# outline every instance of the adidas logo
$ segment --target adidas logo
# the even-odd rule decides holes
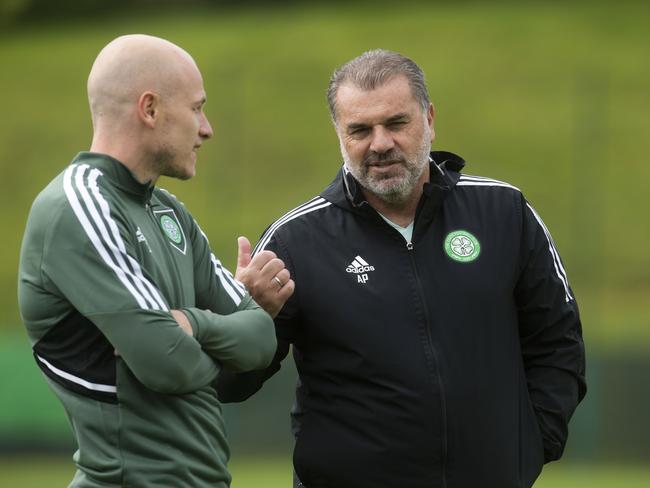
[[[140,228],[138,227],[136,231],[136,237],[138,242],[146,242],[146,239]]]
[[[359,256],[356,256],[353,260],[351,264],[346,268],[346,272],[353,273],[357,275],[357,282],[365,284],[368,280],[368,272],[376,269]]]
[[[144,242],[148,249],[149,253],[153,253],[146,239],[139,226],[138,225],[136,232],[136,237],[138,242]]]
[[[363,273],[369,271],[374,271],[374,267],[368,264],[364,259],[359,256],[356,256],[350,265],[346,269],[347,272],[352,273],[357,273],[355,274]]]

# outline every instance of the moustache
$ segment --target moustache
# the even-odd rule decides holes
[[[395,149],[392,149],[384,153],[370,152],[364,156],[363,161],[362,161],[364,165],[373,165],[385,163],[406,163],[406,159],[403,153],[399,150]]]

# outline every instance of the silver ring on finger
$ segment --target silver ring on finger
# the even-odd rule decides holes
[[[279,286],[281,289],[284,285],[284,283],[279,279],[277,275],[273,277],[273,279]]]

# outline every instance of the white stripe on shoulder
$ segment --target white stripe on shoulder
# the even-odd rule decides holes
[[[111,393],[116,393],[117,391],[116,386],[93,383],[66,372],[56,367],[40,356],[36,355],[36,358],[46,366],[51,371],[58,376],[84,387],[90,390]]]
[[[214,268],[214,272],[225,291],[230,297],[235,305],[238,307],[246,293],[246,289],[242,283],[235,279],[231,272],[222,266],[221,262],[219,261],[211,250],[208,238],[195,219],[194,222],[206,242],[210,251],[210,256],[212,264]]]
[[[508,183],[501,181],[489,178],[477,176],[469,175],[462,174],[459,181],[455,186],[493,186],[510,188],[515,190],[521,192],[518,188]]]
[[[265,249],[273,235],[281,226],[294,219],[301,216],[314,211],[320,209],[330,206],[332,203],[319,196],[314,198],[288,212],[272,224],[262,236],[260,240],[252,251],[253,256]]]
[[[565,292],[565,301],[568,302],[573,299],[569,287],[567,275],[555,246],[554,242],[550,233],[539,215],[530,204],[526,202],[527,207],[529,208],[536,220],[543,230],[548,243],[550,253],[553,260],[556,273],[563,285]]]
[[[88,165],[72,165],[65,171],[63,186],[68,200],[74,213],[81,225],[87,236],[103,260],[114,273],[135,299],[139,306],[144,309],[156,308],[155,304],[150,297],[148,302],[147,297],[143,296],[142,292],[134,287],[137,280],[126,266],[116,264],[107,249],[106,244],[112,247],[112,254],[115,255],[114,245],[110,242],[106,242],[97,234],[78,197],[77,190],[83,196],[88,194],[83,182],[83,177]],[[95,215],[97,210],[93,207]]]
[[[114,254],[121,266],[124,267],[123,256],[130,265],[130,268],[137,278],[136,285],[142,291],[144,296],[149,300],[153,300],[160,310],[167,310],[167,306],[155,285],[143,275],[142,270],[139,264],[132,256],[127,253],[125,245],[118,228],[114,220],[110,214],[110,208],[108,203],[99,190],[97,183],[97,179],[102,173],[97,169],[93,169],[90,173],[88,180],[88,184],[94,197],[100,206],[105,221],[108,225],[111,231],[114,241],[117,246],[117,250],[112,248]],[[97,216],[98,227],[103,223]],[[107,236],[104,236],[105,241],[110,242]]]

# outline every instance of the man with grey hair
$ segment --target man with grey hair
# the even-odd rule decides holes
[[[253,254],[273,250],[286,263],[296,282],[296,290],[275,319],[278,348],[272,364],[265,372],[221,375],[217,389],[222,401],[241,401],[255,392],[279,367],[291,343],[299,378],[293,412],[295,485],[311,488],[495,488],[532,486],[544,463],[560,458],[565,444],[569,419],[585,392],[585,359],[578,308],[557,250],[542,220],[516,187],[498,180],[461,174],[465,160],[448,152],[429,150],[434,137],[434,112],[420,68],[413,61],[397,53],[375,49],[352,60],[333,73],[328,92],[328,100],[344,163],[335,180],[318,196],[284,215],[265,231]]]
[[[241,238],[238,276],[247,278],[265,312],[213,254],[207,239],[187,209],[173,195],[154,186],[161,175],[184,179],[195,175],[197,150],[213,133],[203,109],[207,97],[197,65],[186,51],[166,40],[144,35],[127,35],[111,41],[98,55],[88,77],[88,92],[94,132],[90,152],[81,152],[37,197],[30,212],[21,250],[19,277],[19,303],[37,364],[67,413],[78,447],[74,460],[77,470],[70,487],[194,487],[226,488],[230,484],[228,443],[214,385],[220,370],[247,371],[267,367],[277,347],[272,320],[294,288],[283,263],[270,251],[248,258],[246,238]]]

